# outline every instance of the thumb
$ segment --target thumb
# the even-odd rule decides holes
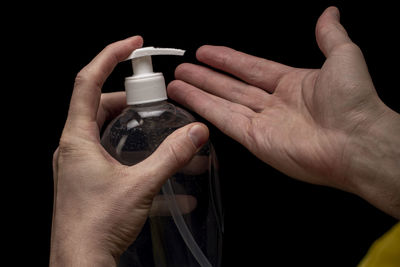
[[[198,123],[192,123],[179,129],[174,132],[164,140],[154,153],[145,160],[136,166],[143,170],[150,172],[146,179],[150,179],[152,184],[161,187],[164,182],[175,173],[189,163],[200,147],[207,142],[209,135],[208,129],[204,124]]]
[[[318,45],[323,53],[327,57],[331,54],[334,49],[344,44],[352,42],[343,26],[340,23],[340,15],[339,10],[335,7],[328,7],[323,13],[318,20],[316,27],[316,38]]]

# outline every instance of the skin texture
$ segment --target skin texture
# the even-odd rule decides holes
[[[158,198],[152,210],[152,202],[165,180],[191,161],[195,153],[208,139],[208,128],[200,123],[191,124],[179,129],[169,136],[149,158],[132,167],[122,165],[112,158],[103,148],[100,143],[99,131],[105,120],[113,117],[125,107],[125,93],[101,94],[101,86],[116,64],[127,57],[132,51],[142,45],[142,38],[137,36],[107,46],[100,54],[77,75],[67,120],[57,149],[54,154],[53,162],[54,176],[54,204],[50,266],[115,266],[120,255],[135,239],[149,215],[164,213],[162,199]],[[190,202],[183,201],[183,203],[195,205],[195,199]],[[188,212],[194,207],[188,206],[183,209]],[[178,196],[178,202],[182,199],[188,196]]]
[[[263,161],[294,178],[311,183],[330,186],[358,194],[377,207],[400,219],[400,127],[400,116],[391,110],[379,99],[370,76],[362,53],[358,46],[353,43],[339,21],[339,10],[332,6],[322,14],[316,25],[316,41],[327,59],[320,69],[305,69],[295,68],[246,54],[227,47],[205,45],[198,49],[196,56],[199,61],[219,70],[231,74],[229,76],[202,66],[187,63],[178,66],[175,73],[176,79],[168,87],[169,97],[191,109],[211,122],[226,134],[242,144]]]
[[[316,26],[316,41],[327,59],[320,69],[299,69],[242,53],[226,47],[204,46],[197,51],[198,60],[229,75],[204,67],[191,64],[182,64],[176,70],[176,80],[169,84],[168,91],[170,97],[198,113],[231,137],[241,143],[263,161],[292,177],[307,182],[330,186],[355,193],[389,214],[400,219],[400,115],[389,109],[378,97],[361,51],[350,39],[340,22],[338,9],[331,7],[322,14]],[[127,57],[133,50],[142,46],[143,38],[135,36],[108,46],[77,75],[67,120],[59,144],[53,158],[54,180],[54,204],[50,266],[115,266],[120,255],[135,239],[147,217],[162,211],[163,199],[157,198],[151,211],[154,198],[167,178],[183,167],[188,168],[193,164],[198,167],[186,171],[192,172],[201,167],[201,159],[191,160],[196,152],[208,139],[208,129],[201,123],[190,124],[178,130],[168,137],[150,157],[138,164],[130,167],[119,164],[103,148],[100,143],[99,131],[106,119],[116,116],[125,106],[124,93],[101,94],[102,85],[117,63]],[[194,198],[186,209],[188,213],[196,204]]]

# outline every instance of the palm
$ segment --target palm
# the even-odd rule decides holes
[[[260,113],[256,113],[251,120],[248,136],[253,137],[244,143],[257,157],[291,176],[294,176],[301,179],[308,179],[308,174],[311,170],[320,176],[330,172],[321,166],[332,166],[326,163],[334,161],[340,153],[340,148],[344,143],[339,139],[334,139],[330,137],[328,132],[324,130],[320,122],[321,111],[316,108],[310,107],[323,106],[323,99],[319,100],[313,99],[313,95],[322,89],[317,87],[315,81],[320,75],[320,71],[316,70],[304,70],[300,71],[296,70],[283,77],[278,85],[275,89],[274,95],[265,102],[265,107]]]
[[[362,122],[363,106],[375,95],[375,91],[360,52],[353,44],[339,49],[334,56],[328,58],[322,68],[317,70],[303,69],[294,69],[281,77],[274,90],[272,96],[266,99],[264,109],[251,118],[251,125],[248,129],[251,139],[244,143],[253,153],[266,162],[278,168],[291,176],[316,183],[326,183],[338,185],[344,183],[341,179],[344,175],[340,172],[345,164],[343,157],[349,132],[350,133]]]

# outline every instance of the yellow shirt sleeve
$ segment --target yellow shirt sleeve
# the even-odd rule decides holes
[[[400,267],[400,223],[397,223],[386,233],[372,244],[366,255],[359,264],[358,267]]]

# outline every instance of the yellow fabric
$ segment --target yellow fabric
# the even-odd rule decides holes
[[[358,266],[359,267],[400,267],[400,223],[396,223],[390,230],[377,240],[373,243],[366,255],[363,259]]]

